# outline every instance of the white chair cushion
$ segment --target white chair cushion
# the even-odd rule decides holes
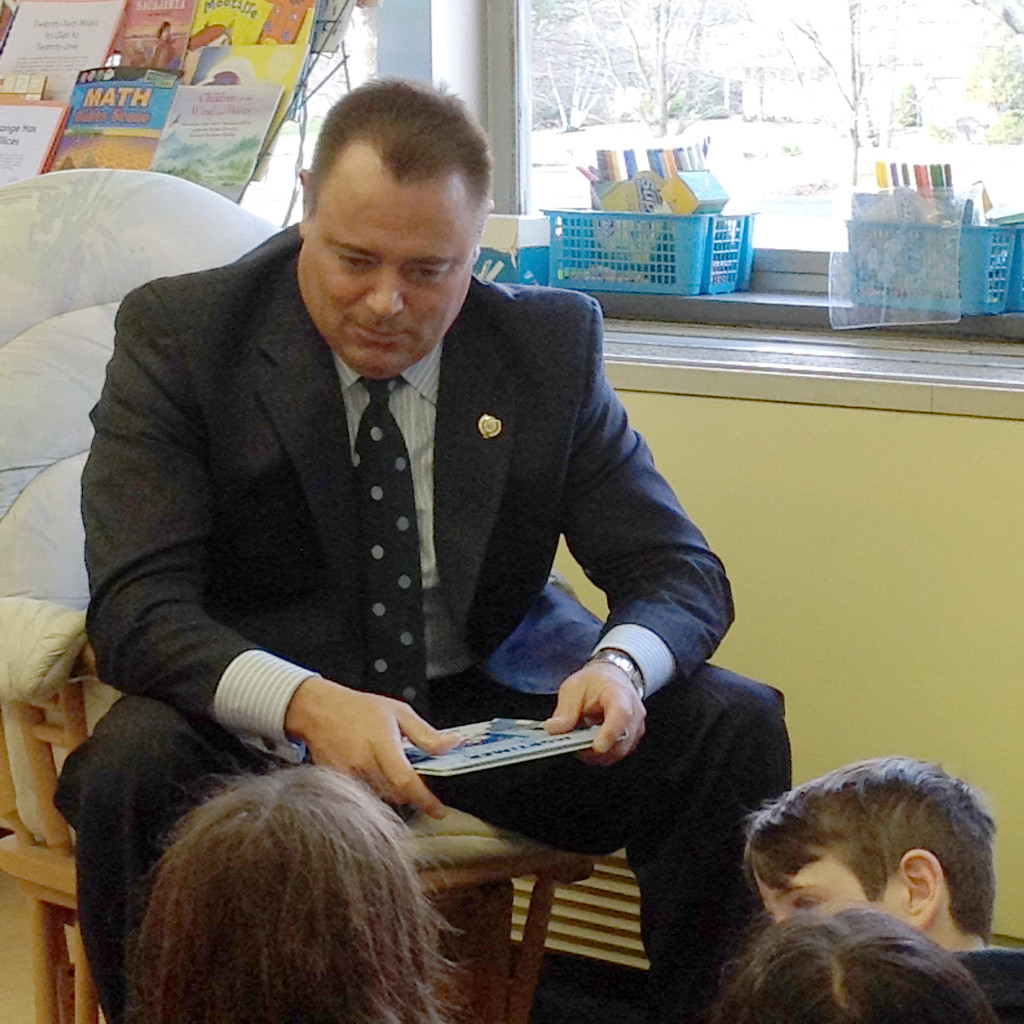
[[[100,169],[63,171],[0,187],[0,222],[3,226],[3,244],[0,248],[0,595],[43,598],[82,609],[88,600],[79,505],[79,475],[93,434],[88,415],[99,395],[113,344],[113,323],[117,305],[129,290],[156,277],[205,269],[234,260],[273,234],[275,226],[208,190],[173,176],[145,172]]]

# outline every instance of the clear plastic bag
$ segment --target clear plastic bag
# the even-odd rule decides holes
[[[875,194],[853,194],[847,226],[848,248],[831,253],[829,271],[829,312],[832,328],[953,322],[960,319],[963,309],[961,294],[961,239],[965,199],[951,193],[926,196],[908,187],[899,187]]]

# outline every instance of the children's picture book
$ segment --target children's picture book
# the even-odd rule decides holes
[[[115,51],[121,54],[121,66],[142,67],[178,71],[182,70],[195,8],[196,0],[127,0],[124,19],[115,46]]]
[[[143,170],[149,169],[177,87],[178,75],[153,69],[102,67],[81,72],[72,94],[68,119],[51,165],[51,170],[104,167]]]
[[[81,69],[98,67],[106,62],[122,18],[125,0],[19,0],[0,58],[0,76],[11,74],[46,74],[45,99],[68,102]]]
[[[195,49],[209,45],[250,45],[254,44],[287,45],[298,44],[308,48],[315,18],[316,0],[198,0],[190,33],[189,49]]]
[[[223,86],[182,85],[178,88],[150,169],[182,177],[209,188],[234,201],[239,201],[248,184],[282,94],[282,86],[270,83],[256,83],[251,85]]]
[[[66,104],[52,101],[27,100],[4,95],[0,100],[0,186],[37,175],[47,170],[56,142],[60,136],[68,108]]]
[[[266,137],[264,149],[271,144],[288,113],[298,84],[302,79],[308,58],[307,48],[300,45],[269,46],[260,44],[247,45],[217,46],[204,47],[190,54],[186,61],[185,81],[189,84],[222,86],[237,85],[247,86],[263,82],[273,83],[282,86],[281,96]]]
[[[406,741],[405,754],[417,773],[426,776],[451,776],[590,748],[600,726],[578,728],[564,734],[550,735],[544,730],[543,721],[499,718],[488,721],[462,726],[456,729],[463,741],[458,747],[444,754],[433,756]]]

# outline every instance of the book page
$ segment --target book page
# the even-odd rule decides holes
[[[69,99],[79,71],[103,64],[109,53],[123,13],[124,0],[20,0],[0,58],[0,74],[46,74],[47,82],[44,98],[64,102]]]
[[[67,109],[65,104],[41,101],[19,101],[0,98],[0,186],[35,176],[45,170],[51,151],[63,125]]]

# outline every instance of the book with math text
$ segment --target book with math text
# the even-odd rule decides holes
[[[72,94],[67,123],[53,159],[51,170],[98,167],[149,170],[177,85],[177,75],[148,68],[90,68],[81,72]]]

